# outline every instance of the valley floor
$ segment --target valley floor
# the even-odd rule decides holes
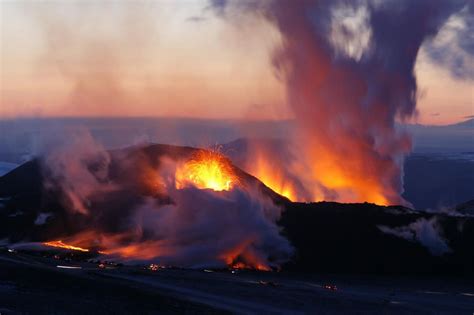
[[[196,314],[225,313],[248,314],[323,314],[327,313],[334,314],[410,314],[414,313],[441,314],[472,314],[474,310],[474,287],[472,279],[438,278],[397,276],[307,275],[272,272],[164,269],[148,270],[144,268],[125,266],[113,269],[101,268],[96,263],[66,261],[18,252],[13,253],[3,250],[0,254],[0,314],[172,314],[177,313]],[[81,269],[63,269],[56,266],[75,266]]]

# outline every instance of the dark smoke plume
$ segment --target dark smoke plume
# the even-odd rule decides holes
[[[212,1],[217,14],[238,24],[240,14],[248,14],[269,20],[279,31],[282,37],[281,44],[274,52],[272,58],[275,71],[285,84],[289,103],[298,126],[293,149],[300,158],[298,163],[291,163],[291,172],[295,173],[306,189],[311,191],[313,200],[366,201],[382,204],[407,204],[400,196],[403,191],[402,175],[404,158],[412,148],[410,135],[396,129],[396,122],[410,119],[416,116],[417,86],[414,68],[420,47],[428,39],[432,38],[451,16],[465,8],[465,1],[288,1],[221,1]]]

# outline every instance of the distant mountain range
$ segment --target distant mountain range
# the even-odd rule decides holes
[[[444,129],[454,129],[458,130],[463,129],[467,129],[474,130],[474,118],[470,118],[468,119],[457,123],[442,125],[437,125],[417,124],[405,124],[405,126],[407,126],[411,128],[423,128]]]
[[[413,134],[414,142],[414,149],[415,153],[438,153],[461,152],[474,152],[474,119],[467,119],[469,120],[454,124],[441,126],[421,125],[415,124],[402,126],[399,128],[405,128]]]
[[[470,128],[468,129],[474,130],[474,118],[472,118],[465,121],[455,124],[453,124],[445,126],[445,127],[452,128]]]
[[[274,138],[285,139],[293,132],[294,126],[292,120],[278,121],[213,120],[206,119],[159,118],[45,118],[41,119],[26,119],[0,120],[0,161],[14,163],[21,163],[40,153],[43,148],[43,144],[51,138],[62,134],[75,128],[83,128],[89,130],[95,139],[107,148],[118,148],[128,146],[132,144],[148,142],[205,147],[231,142],[239,138]],[[460,123],[446,126],[405,125],[398,126],[411,132],[414,136],[415,152],[420,153],[441,153],[474,151],[474,119],[470,119]]]

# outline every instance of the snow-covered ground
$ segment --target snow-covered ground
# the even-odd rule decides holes
[[[15,168],[19,166],[18,165],[13,163],[5,162],[0,161],[0,176],[2,176],[9,172]]]

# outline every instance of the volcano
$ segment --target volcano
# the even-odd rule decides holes
[[[248,261],[261,261],[258,251],[284,239],[288,240],[293,250],[288,258],[272,265],[277,259],[273,256],[278,250],[271,251],[266,260],[271,263],[260,266],[276,266],[281,269],[296,272],[415,273],[449,273],[474,274],[474,254],[471,247],[474,237],[474,217],[457,212],[431,213],[415,210],[400,206],[380,206],[373,204],[344,204],[332,202],[304,203],[293,202],[270,189],[257,178],[237,167],[228,159],[219,154],[220,163],[224,163],[232,176],[231,181],[224,180],[224,188],[220,190],[215,182],[209,187],[202,187],[204,191],[218,194],[219,212],[209,212],[210,216],[225,213],[234,202],[230,194],[239,187],[252,190],[274,207],[282,212],[274,217],[276,225],[272,241],[264,242],[269,236],[254,239],[254,245],[233,255],[225,249],[227,265],[234,267],[243,262],[252,268],[258,269],[259,264]],[[57,183],[63,179],[53,176],[41,157],[27,162],[0,178],[0,238],[9,244],[50,242],[56,240],[72,239],[74,245],[89,248],[96,253],[109,250],[102,246],[108,242],[94,243],[94,235],[90,236],[91,230],[110,235],[120,235],[120,242],[128,244],[130,235],[123,236],[123,231],[131,226],[127,223],[137,219],[133,211],[143,203],[144,198],[158,205],[155,209],[176,205],[177,199],[161,187],[162,183],[156,179],[157,170],[169,161],[183,165],[203,154],[217,154],[210,151],[189,147],[153,144],[108,151],[110,159],[103,174],[104,163],[93,159],[85,162],[86,167],[101,185],[114,188],[91,192],[85,203],[89,212],[74,211],[73,201],[64,194],[62,186]],[[193,236],[192,250],[187,249],[190,239],[179,240],[180,246],[186,246],[185,254],[179,253],[184,259],[175,260],[178,267],[205,266],[207,260],[202,258],[203,252],[195,250],[196,244],[202,245],[203,233]],[[210,195],[193,199],[194,214],[186,213],[185,219],[190,221],[184,231],[195,235],[194,225],[206,232],[214,228],[202,224],[223,222],[202,220],[193,216],[198,214],[200,205],[205,207]],[[235,212],[243,220],[224,221],[223,231],[235,229],[255,219],[247,212]],[[144,229],[140,235],[139,243],[147,244],[151,241],[162,241],[164,236],[158,232]],[[128,254],[149,258],[156,256],[140,255],[149,249],[141,246],[126,247]],[[193,186],[204,185],[200,179],[190,176]],[[267,224],[251,226],[257,230],[268,229]],[[211,164],[205,171],[222,172]],[[191,264],[179,265],[188,259],[193,260]],[[176,184],[178,191],[184,185],[182,180],[180,185]],[[153,239],[148,233],[157,233]],[[266,203],[263,212],[269,209]],[[172,211],[183,211],[174,207]],[[158,230],[167,228],[159,225]]]

